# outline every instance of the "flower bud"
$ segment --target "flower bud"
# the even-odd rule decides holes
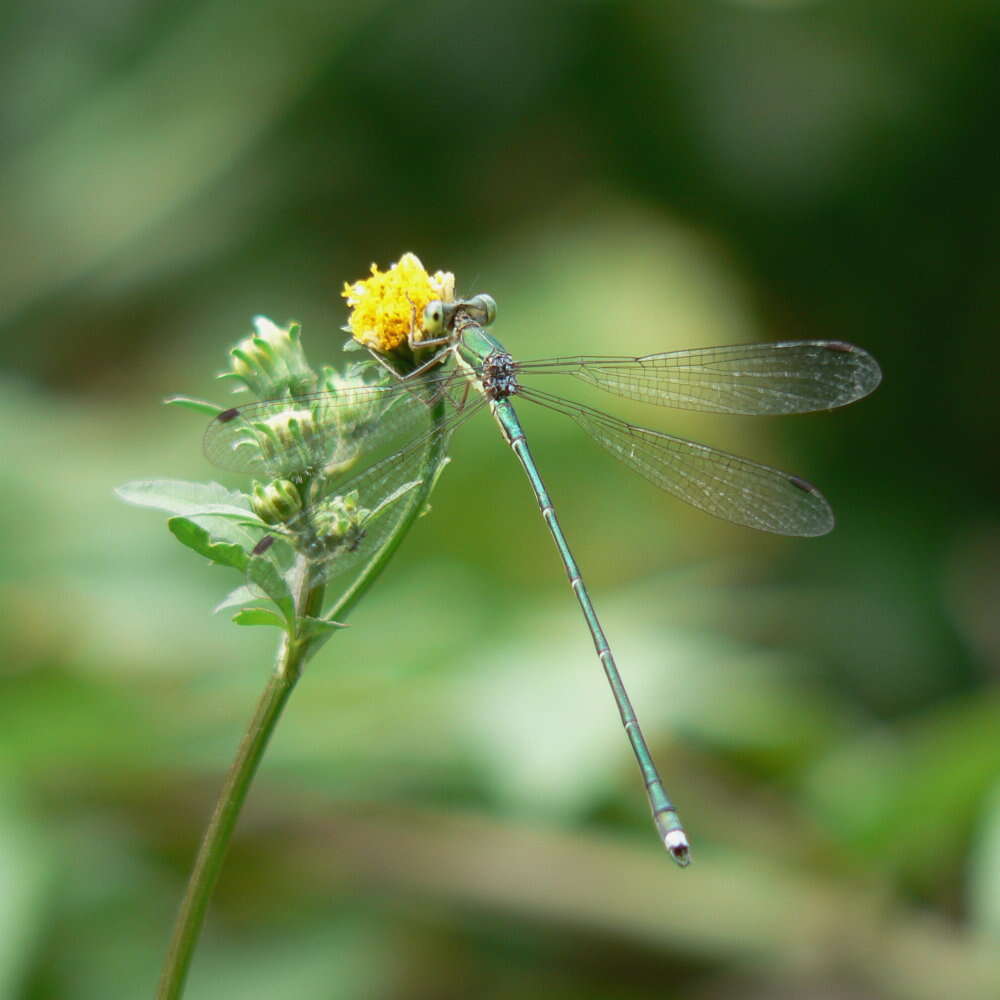
[[[313,390],[316,376],[309,365],[301,346],[299,324],[291,323],[285,328],[279,327],[266,317],[258,316],[252,320],[256,333],[240,341],[231,352],[231,371],[220,377],[239,380],[258,397],[264,399],[282,395],[287,392],[297,395]]]
[[[310,464],[317,435],[317,429],[313,412],[306,409],[286,409],[271,415],[253,425],[256,432],[256,440],[263,457],[268,460],[290,453],[297,458],[293,463],[298,468],[305,468]]]
[[[364,526],[371,517],[372,511],[358,505],[358,491],[353,491],[345,495],[330,497],[312,512],[311,526],[316,546],[327,560],[343,552],[354,552],[365,536]]]
[[[284,478],[267,484],[255,484],[251,498],[251,507],[255,514],[268,525],[275,525],[287,522],[302,510],[302,501],[298,490],[294,483]]]

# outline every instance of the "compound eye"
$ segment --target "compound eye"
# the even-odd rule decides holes
[[[496,303],[492,296],[485,294],[480,294],[475,296],[470,300],[469,305],[475,309],[479,314],[479,322],[485,326],[492,324],[496,318],[497,308]]]
[[[425,335],[437,336],[443,332],[444,326],[444,304],[439,300],[435,300],[428,303],[423,312],[423,331]]]

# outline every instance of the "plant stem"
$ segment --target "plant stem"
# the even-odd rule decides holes
[[[176,1000],[182,996],[185,980],[205,916],[209,900],[217,882],[228,846],[254,776],[285,705],[299,678],[309,651],[309,641],[302,642],[285,634],[279,649],[275,668],[259,701],[254,717],[243,738],[204,835],[175,925],[157,996],[159,1000]],[[301,588],[297,604],[302,614],[315,614],[322,603],[323,586],[308,589]]]

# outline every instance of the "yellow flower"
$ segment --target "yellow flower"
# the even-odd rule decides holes
[[[411,330],[415,341],[421,340],[424,308],[433,300],[451,301],[454,297],[454,274],[438,271],[431,277],[415,254],[407,252],[385,272],[380,272],[376,264],[371,265],[371,277],[345,284],[342,294],[351,308],[349,327],[354,339],[366,346],[385,353],[406,343]]]

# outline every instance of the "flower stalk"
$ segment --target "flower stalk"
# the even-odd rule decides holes
[[[275,668],[259,701],[253,718],[242,740],[204,835],[175,924],[157,995],[158,1000],[176,1000],[182,996],[185,982],[210,899],[219,877],[224,859],[251,783],[282,712],[301,674],[304,648],[286,635],[282,640]]]

